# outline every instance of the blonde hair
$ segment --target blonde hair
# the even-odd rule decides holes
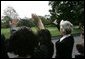
[[[60,25],[60,30],[62,27],[63,32],[65,32],[65,34],[71,34],[71,33],[73,29],[73,24],[71,22],[67,21],[61,20]]]

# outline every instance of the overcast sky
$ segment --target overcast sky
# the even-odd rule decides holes
[[[9,6],[13,7],[16,11],[18,14],[20,18],[24,18],[25,16],[29,18],[31,18],[31,14],[34,13],[38,14],[36,15],[46,16],[44,15],[49,15],[50,13],[49,12],[50,6],[48,5],[49,1],[1,1],[1,17],[3,14],[3,10],[7,8]]]

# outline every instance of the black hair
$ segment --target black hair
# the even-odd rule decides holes
[[[11,51],[15,52],[14,53],[19,55],[20,56],[24,57],[28,55],[32,55],[33,53],[33,51],[35,47],[37,44],[37,37],[30,28],[23,26],[25,27],[22,27],[14,33],[13,32],[13,36],[12,34],[10,38],[10,43],[9,44],[11,48]]]
[[[49,44],[51,41],[51,36],[50,32],[46,29],[43,29],[39,31],[38,32],[39,39],[41,44]]]

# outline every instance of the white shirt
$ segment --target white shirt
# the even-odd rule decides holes
[[[31,58],[31,56],[29,55],[26,57],[20,57],[20,56],[13,53],[8,52],[7,54],[9,58]]]
[[[16,58],[20,56],[18,55],[16,55],[13,53],[8,52],[7,54],[9,58]]]
[[[60,42],[66,38],[67,37],[71,36],[69,33],[68,35],[64,35],[60,40]]]

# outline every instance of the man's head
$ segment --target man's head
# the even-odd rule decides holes
[[[46,29],[43,29],[39,31],[38,32],[39,39],[41,43],[49,43],[51,40],[51,36],[50,32]]]
[[[36,38],[37,40],[36,36],[30,28],[26,27],[22,27],[14,33],[10,38],[11,42],[10,40],[11,46],[13,49],[12,51],[16,54],[20,55],[18,56],[23,56],[32,55],[33,53],[33,51],[37,43],[36,40],[37,42]]]

